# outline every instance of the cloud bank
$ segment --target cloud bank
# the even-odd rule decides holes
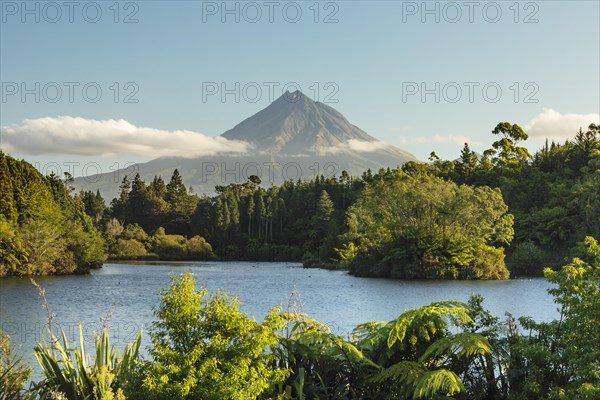
[[[188,158],[220,154],[245,153],[252,147],[246,142],[229,140],[219,136],[214,137],[187,130],[169,131],[145,127],[138,127],[122,119],[97,120],[66,116],[25,119],[20,125],[1,126],[0,130],[3,148],[9,152],[33,155],[58,154],[105,156],[126,155],[149,157],[184,157]]]
[[[562,114],[552,109],[544,109],[542,113],[533,118],[529,123],[524,126],[524,130],[528,134],[530,138],[553,139],[572,139],[581,127],[584,131],[592,123],[600,123],[600,114],[576,114],[572,113]]]
[[[319,152],[323,154],[335,154],[347,152],[372,152],[380,150],[390,146],[385,143],[380,141],[364,141],[356,139],[351,139],[347,142],[342,143],[323,149],[319,149]]]

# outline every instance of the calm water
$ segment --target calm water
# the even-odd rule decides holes
[[[132,340],[142,325],[146,331],[152,319],[152,310],[159,302],[159,291],[168,285],[170,273],[194,272],[199,284],[213,291],[221,288],[240,297],[243,311],[261,320],[270,308],[279,304],[287,306],[292,291],[298,290],[304,311],[328,325],[338,334],[346,335],[359,323],[375,320],[392,320],[405,310],[442,300],[468,300],[471,293],[481,293],[485,298],[484,305],[495,315],[503,318],[506,311],[516,316],[531,316],[538,320],[551,320],[558,316],[555,305],[546,291],[550,285],[542,279],[524,279],[504,281],[402,281],[353,277],[342,271],[304,269],[298,264],[282,263],[230,262],[196,262],[192,263],[122,264],[109,264],[87,276],[41,277],[35,279],[45,288],[51,312],[56,314],[55,326],[64,329],[71,340],[78,338],[78,324],[83,324],[86,340],[91,342],[95,331],[101,326],[101,317],[111,314],[109,322],[111,337],[119,347]],[[27,278],[0,278],[0,328],[22,346],[25,354],[31,354],[34,344],[43,337],[46,313],[37,292]],[[150,342],[145,337],[143,347]]]

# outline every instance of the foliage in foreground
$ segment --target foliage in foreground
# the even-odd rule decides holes
[[[89,355],[86,351],[84,341],[83,330],[80,325],[79,335],[80,339],[79,347],[72,346],[68,341],[66,335],[62,331],[62,342],[51,333],[51,343],[47,345],[39,344],[35,349],[35,355],[45,377],[35,388],[41,398],[51,397],[58,393],[62,393],[67,399],[72,400],[96,399],[101,400],[125,400],[122,388],[126,386],[139,357],[139,350],[142,336],[140,332],[132,344],[126,346],[121,356],[110,342],[109,335],[105,328],[101,334],[95,336],[95,360],[90,364]]]
[[[537,323],[529,318],[521,318],[520,322],[524,329],[529,330],[529,336],[515,336],[512,357],[513,365],[520,368],[514,368],[513,388],[519,399],[533,398],[572,399],[600,399],[600,244],[589,236],[585,241],[586,247],[585,255],[591,262],[576,258],[559,271],[545,270],[545,278],[556,286],[549,290],[560,308],[560,320],[547,323]]]
[[[156,320],[151,331],[152,345],[151,351],[152,361],[143,365],[141,384],[135,391],[138,395],[130,398],[157,399],[173,398],[182,399],[227,399],[234,400],[253,399],[285,379],[289,371],[270,367],[274,356],[266,350],[278,342],[277,331],[283,327],[283,320],[277,309],[272,310],[262,324],[249,318],[239,310],[240,302],[221,291],[209,298],[206,288],[195,291],[195,279],[190,273],[179,277],[172,277],[171,287],[163,291],[161,304],[155,312]]]
[[[10,341],[10,337],[6,335],[0,330],[0,400],[19,399],[24,395],[24,386],[31,374],[31,369],[25,363],[20,355],[12,348]]]
[[[106,332],[96,339],[96,361],[90,365],[82,343],[77,350],[63,338],[35,349],[45,377],[28,395],[75,400],[84,399],[199,399],[345,399],[352,398],[375,399],[568,399],[594,400],[600,397],[600,247],[592,237],[585,239],[585,253],[558,271],[546,270],[546,279],[555,285],[550,290],[561,312],[559,321],[538,323],[528,317],[502,322],[483,308],[481,296],[472,296],[468,303],[445,301],[403,312],[398,318],[388,322],[370,322],[358,326],[349,339],[336,335],[327,327],[298,310],[272,310],[263,322],[256,322],[241,312],[239,301],[220,292],[210,297],[205,289],[196,290],[192,274],[172,278],[171,286],[164,291],[151,333],[150,360],[138,358],[139,338],[120,358],[109,344]],[[21,386],[27,379],[28,369],[5,351],[0,358],[0,377],[12,376],[11,381],[0,381],[5,387],[24,395]]]

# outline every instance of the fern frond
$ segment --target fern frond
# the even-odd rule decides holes
[[[411,342],[422,340],[428,342],[432,340],[432,336],[439,332],[444,332],[448,330],[449,326],[465,324],[472,322],[472,320],[468,313],[467,305],[463,303],[449,301],[433,303],[431,305],[407,311],[402,314],[396,319],[389,323],[390,329],[387,341],[388,347],[392,347],[396,342],[403,342],[410,331]]]
[[[429,346],[420,358],[419,362],[423,362],[432,357],[434,358],[438,358],[443,355],[449,356],[454,355],[459,358],[464,357],[468,358],[477,355],[491,354],[492,351],[491,346],[487,339],[479,334],[466,332],[450,335],[438,340]]]
[[[421,363],[410,361],[401,361],[387,368],[371,377],[370,380],[377,383],[381,383],[390,380],[395,380],[403,386],[404,385],[414,387],[415,385],[427,371]]]
[[[435,396],[452,396],[465,390],[464,386],[460,378],[452,371],[445,369],[440,369],[438,370],[430,371],[425,373],[420,376],[416,383],[414,392],[413,399],[432,398]]]

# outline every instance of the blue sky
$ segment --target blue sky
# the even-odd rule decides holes
[[[0,117],[2,148],[19,157],[38,162],[95,159],[105,167],[117,160],[143,161],[164,153],[152,151],[154,137],[163,148],[170,132],[186,131],[177,137],[186,142],[193,132],[215,137],[269,104],[269,84],[278,98],[284,87],[294,88],[297,83],[304,93],[339,110],[356,125],[381,140],[407,150],[424,160],[433,149],[444,158],[456,158],[465,140],[475,149],[482,152],[494,140],[490,132],[499,121],[511,121],[531,130],[530,148],[535,151],[547,136],[560,140],[573,136],[575,130],[597,120],[600,107],[599,1],[471,2],[342,1],[338,2],[203,2],[197,1],[79,2],[71,10],[62,3],[27,2],[28,14],[22,2],[2,1],[0,33],[2,97]],[[76,140],[67,141],[57,129],[74,124],[93,127],[108,135],[97,154]],[[131,146],[120,146],[118,134],[110,143],[110,131],[101,129],[109,119],[122,120],[121,128],[144,136],[148,147],[142,151]],[[206,89],[227,88],[236,92],[238,96],[206,93]],[[103,91],[97,102],[93,102],[97,87]],[[74,117],[56,123],[59,116]],[[207,139],[207,149],[217,145]],[[22,98],[22,88],[31,90]],[[422,89],[430,90],[423,99]],[[27,125],[26,119],[39,121]]]

